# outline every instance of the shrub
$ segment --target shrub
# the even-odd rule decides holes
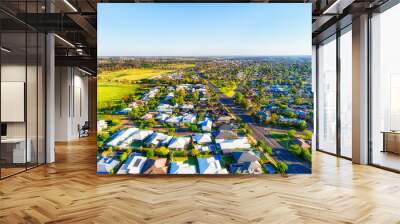
[[[276,165],[276,169],[279,173],[284,174],[287,172],[288,167],[286,163],[279,161],[278,161]]]
[[[128,153],[127,152],[123,152],[120,157],[120,161],[123,162],[127,159],[128,155]]]
[[[302,149],[299,145],[295,144],[293,144],[289,146],[289,151],[294,154],[298,156],[301,156],[302,154]]]
[[[305,130],[304,129],[303,134],[306,140],[311,140],[313,135],[313,132],[309,130]]]
[[[163,146],[155,150],[155,154],[159,156],[163,156],[164,157],[168,155],[169,153],[169,149]]]
[[[154,157],[155,154],[153,149],[148,149],[146,155],[148,158]]]
[[[191,155],[194,157],[198,156],[200,154],[199,150],[195,149],[194,147],[191,151]]]
[[[268,146],[265,146],[264,148],[264,152],[269,153],[267,154],[272,155],[272,148]]]
[[[302,157],[308,161],[311,161],[312,159],[312,155],[310,149],[303,149],[302,152]]]
[[[289,130],[287,133],[288,136],[293,139],[294,138],[296,137],[296,130],[292,129],[293,130]]]

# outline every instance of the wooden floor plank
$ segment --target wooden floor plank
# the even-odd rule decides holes
[[[268,176],[204,177],[159,177],[109,176],[96,175],[96,145],[95,138],[87,138],[66,144],[57,144],[56,157],[57,163],[46,165],[0,181],[0,223],[386,223],[400,223],[400,175],[368,166],[354,165],[351,162],[318,152],[313,155],[313,175],[293,175],[286,178],[278,175]]]

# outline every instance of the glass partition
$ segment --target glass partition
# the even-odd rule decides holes
[[[45,163],[45,62],[46,55],[45,52],[45,35],[32,27],[14,18],[10,15],[0,12],[0,45],[1,49],[0,66],[0,88],[1,92],[0,103],[1,138],[0,151],[0,178],[4,178],[36,166]],[[43,11],[43,1],[19,1],[17,5],[15,1],[2,2],[1,1],[0,6],[15,10],[19,13],[38,13]]]
[[[27,62],[26,33],[24,32],[3,33],[1,35],[1,44],[2,48],[1,65],[1,118],[2,130],[1,149],[2,177],[8,176],[26,170],[26,162],[31,162],[31,152],[26,140],[27,139],[26,112],[26,85],[27,71],[26,60]]]
[[[398,21],[400,21],[400,3],[384,12],[373,16],[371,20],[372,48],[371,96],[370,103],[371,128],[370,132],[372,144],[371,153],[371,162],[376,165],[399,171],[400,169],[400,102],[399,98],[400,94],[400,65],[398,55],[400,51],[400,34],[398,31]]]
[[[340,38],[340,103],[340,155],[349,158],[353,157],[352,156],[352,37],[351,26],[342,31]]]
[[[334,36],[320,45],[318,49],[318,94],[318,149],[327,152],[336,154],[336,92],[337,94],[336,87],[336,37]]]

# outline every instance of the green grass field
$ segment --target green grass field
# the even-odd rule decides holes
[[[116,71],[103,71],[103,72],[99,74],[99,78],[108,80],[113,81],[117,81],[124,80],[133,81],[150,78],[157,76],[171,73],[179,69],[181,69],[190,68],[194,66],[194,64],[174,64],[163,68],[140,68],[124,69]]]
[[[271,131],[270,134],[271,137],[277,140],[277,141],[282,147],[286,147],[285,148],[289,146],[290,142],[290,140],[287,134],[285,133],[283,133]]]
[[[235,95],[235,91],[237,87],[237,85],[233,86],[227,87],[224,87],[220,89],[222,93],[228,97],[233,97]]]
[[[170,70],[150,69],[144,68],[142,69],[127,69],[115,71],[106,71],[101,73],[100,76],[101,78],[110,79],[113,81],[124,80],[134,81],[144,79],[151,78],[160,75],[169,73],[175,70]]]
[[[229,82],[229,83],[218,81],[212,80],[214,81],[211,81],[214,85],[218,87],[222,93],[228,97],[233,97],[235,94],[235,90],[237,89],[238,85],[238,83],[234,82]]]
[[[97,99],[98,104],[98,108],[100,108],[104,107],[107,103],[107,102],[111,102],[115,100],[121,100],[123,96],[129,95],[130,94],[134,94],[135,90],[137,89],[138,85],[132,85],[112,84],[99,83],[98,86],[98,101]]]

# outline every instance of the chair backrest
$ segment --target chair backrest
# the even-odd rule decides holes
[[[83,124],[82,129],[89,129],[90,128],[89,121],[85,121],[84,126]]]

